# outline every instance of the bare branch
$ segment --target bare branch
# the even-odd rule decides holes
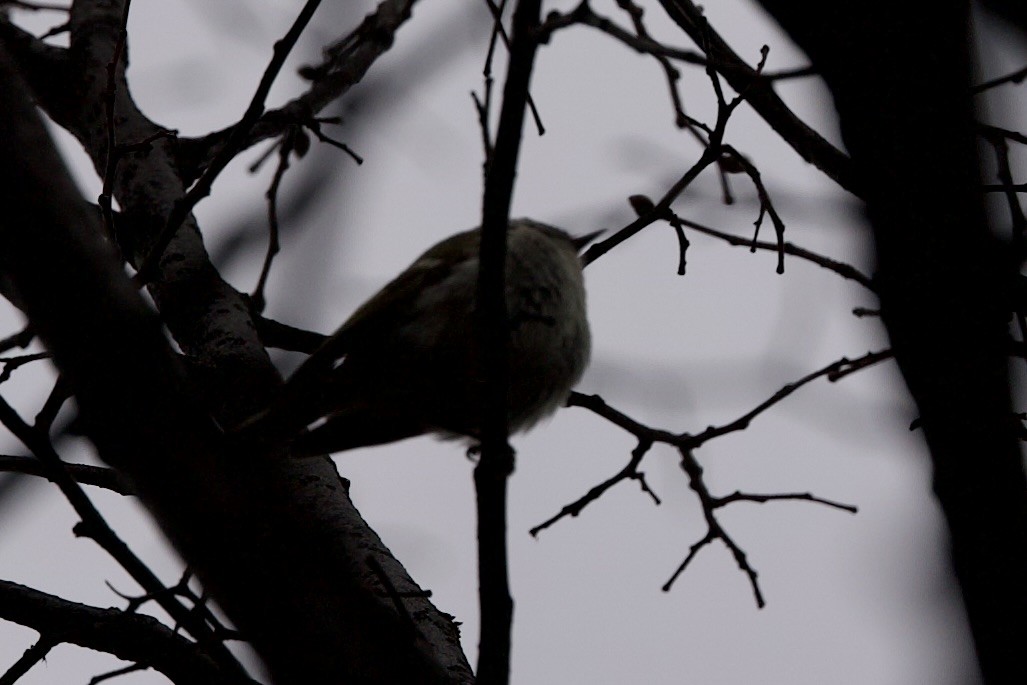
[[[1027,76],[1027,65],[1015,71],[1000,77],[995,78],[973,86],[969,89],[972,94],[978,94],[1003,84],[1012,83],[1018,84],[1022,83]]]
[[[133,489],[129,483],[115,471],[108,468],[81,464],[66,463],[65,468],[68,474],[78,483],[100,487],[124,495],[131,495],[135,494]],[[8,455],[0,455],[0,472],[17,473],[45,478],[56,483],[56,478],[45,464],[35,457]]]
[[[639,480],[643,490],[651,495],[658,505],[659,501],[645,483],[644,478],[638,467],[645,455],[652,446],[652,442],[641,438],[638,444],[631,454],[631,458],[625,467],[611,477],[593,487],[581,497],[569,504],[564,506],[557,514],[530,529],[529,533],[536,538],[539,533],[565,517],[577,517],[584,508],[601,497],[608,490],[618,483],[628,479],[634,479]],[[593,404],[606,404],[597,396],[578,396],[583,401]],[[574,406],[586,406],[576,402]]]
[[[708,56],[716,69],[738,93],[745,92],[746,99],[757,113],[804,159],[814,165],[842,187],[862,198],[865,193],[863,181],[857,177],[850,159],[797,117],[772,89],[772,82],[759,77],[758,72],[746,64],[714,30],[710,29],[704,38],[702,24],[706,23],[699,8],[689,0],[659,0],[671,19],[702,48],[704,44],[708,47]]]
[[[716,516],[716,510],[733,502],[746,501],[760,503],[791,500],[811,502],[855,513],[856,507],[815,496],[810,493],[788,493],[760,494],[737,491],[725,496],[713,496],[703,478],[703,470],[693,453],[694,449],[716,437],[746,428],[753,418],[812,380],[824,376],[833,381],[892,356],[891,350],[866,354],[855,360],[841,359],[786,386],[742,417],[720,427],[711,427],[699,434],[677,433],[646,426],[610,406],[601,397],[572,393],[567,405],[587,408],[635,436],[639,441],[628,462],[620,471],[592,488],[582,496],[530,531],[533,536],[564,518],[575,516],[619,482],[630,479],[640,480],[644,491],[649,492],[639,469],[640,463],[655,442],[675,446],[681,456],[680,464],[700,502],[707,525],[707,533],[689,548],[687,555],[663,587],[666,592],[686,569],[701,549],[719,539],[731,552],[739,568],[748,577],[757,605],[762,608],[765,603],[758,581],[758,575],[743,550],[720,524]]]
[[[0,352],[6,352],[16,347],[23,349],[29,346],[36,336],[29,326],[20,331],[5,338],[0,341]]]
[[[1027,135],[1016,131],[1006,129],[989,124],[977,123],[977,131],[982,135],[989,137],[999,136],[1027,146]]]
[[[318,65],[304,68],[300,74],[311,80],[310,89],[280,108],[267,111],[249,131],[240,149],[244,149],[265,140],[279,136],[291,126],[306,121],[344,94],[363,78],[374,62],[392,46],[396,32],[409,19],[415,0],[381,0],[375,11],[369,14],[355,30],[325,49],[323,61]],[[235,126],[195,139],[179,141],[177,153],[179,167],[187,178],[193,178],[211,165],[235,130]]]
[[[208,651],[220,664],[242,670],[235,658],[218,642],[214,639],[208,627],[172,596],[154,573],[116,534],[67,470],[63,461],[50,443],[49,437],[36,428],[28,425],[4,399],[0,397],[0,422],[34,453],[48,473],[47,477],[56,484],[80,517],[81,522],[76,528],[76,532],[92,539],[123,567],[147,592],[162,598],[158,603],[166,611],[198,640],[202,642]]]
[[[691,436],[685,434],[681,436],[681,445],[691,448],[695,448],[714,438],[733,432],[746,429],[752,420],[805,385],[821,377],[827,377],[832,380],[843,377],[853,370],[865,368],[878,362],[892,358],[894,354],[890,348],[876,352],[871,352],[853,360],[842,358],[791,383],[784,386],[769,398],[747,413],[731,422],[718,427],[711,426],[701,433]]]
[[[12,357],[0,358],[0,364],[3,368],[0,372],[0,383],[3,383],[10,379],[13,372],[22,366],[32,362],[50,358],[50,353],[43,352]]]
[[[495,0],[485,0],[486,3],[493,15],[493,32],[488,53],[485,72],[487,77],[491,70],[491,62],[494,52],[495,40],[497,36],[501,39],[508,51],[511,49],[510,39],[502,23],[502,14],[508,0],[501,0],[500,5],[496,5]],[[526,94],[526,104],[532,115],[539,136],[544,135],[545,129],[538,111],[530,92]]]
[[[859,509],[855,506],[821,498],[808,493],[765,494],[743,493],[738,490],[728,495],[716,498],[716,506],[723,506],[736,501],[747,501],[761,504],[773,501],[791,500],[812,502],[843,510],[855,514]]]
[[[228,138],[212,159],[202,175],[187,193],[177,201],[168,216],[166,223],[147,254],[140,262],[136,280],[142,283],[149,282],[160,259],[175,233],[189,215],[196,204],[210,193],[214,180],[235,156],[247,146],[250,132],[264,113],[266,98],[284,63],[322,0],[307,0],[303,8],[284,37],[275,43],[273,55],[243,116],[232,128]]]
[[[280,250],[279,235],[279,224],[277,207],[279,187],[284,176],[290,165],[289,158],[296,146],[299,133],[297,128],[293,127],[285,133],[278,145],[278,163],[265,196],[267,200],[269,237],[267,249],[258,280],[251,297],[252,307],[257,314],[263,312],[266,306],[266,301],[264,292],[273,260]]]
[[[484,381],[480,460],[474,471],[477,508],[479,591],[481,619],[477,681],[480,685],[505,685],[510,679],[510,646],[513,605],[509,587],[507,553],[507,483],[514,464],[513,452],[508,442],[507,410],[509,329],[505,298],[506,239],[511,201],[518,164],[531,75],[538,46],[535,33],[539,22],[541,0],[518,0],[513,14],[513,38],[509,47],[510,55],[493,155],[485,180],[477,293],[478,316],[476,326]]]
[[[0,685],[13,685],[34,666],[45,659],[48,654],[58,643],[46,635],[40,637],[38,641],[27,649],[19,659],[9,667],[7,671],[0,676]]]
[[[183,685],[190,683],[220,684],[256,682],[233,672],[225,672],[196,645],[149,616],[112,609],[103,609],[73,602],[14,583],[0,580],[0,618],[37,630],[42,635],[41,644],[65,642],[108,653],[121,659],[147,665],[162,673],[174,682]]]
[[[766,605],[758,581],[758,574],[748,561],[746,554],[721,525],[716,517],[715,511],[719,507],[717,500],[710,492],[703,477],[703,469],[694,456],[690,448],[683,447],[678,449],[681,456],[680,466],[689,479],[689,486],[696,494],[700,502],[708,530],[706,535],[691,547],[686,557],[662,588],[665,592],[670,590],[675,581],[685,569],[701,548],[718,539],[722,541],[732,553],[738,566],[748,577],[758,609]]]
[[[812,263],[829,270],[845,278],[856,282],[873,292],[877,291],[871,277],[867,276],[851,265],[829,258],[788,242],[781,244],[756,241],[717,230],[680,217],[675,214],[672,218],[682,225],[701,233],[724,241],[733,246],[747,247],[753,250],[762,250],[778,252],[796,257]]]

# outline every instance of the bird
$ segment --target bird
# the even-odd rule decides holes
[[[291,456],[306,457],[389,443],[428,433],[444,439],[466,438],[472,443],[480,437],[484,381],[475,316],[481,229],[471,229],[446,238],[423,253],[410,266],[365,302],[297,368],[269,407],[245,423],[237,433],[265,444],[287,443]],[[507,236],[505,296],[509,329],[507,423],[510,434],[527,430],[562,406],[589,363],[591,345],[580,251],[602,231],[575,237],[556,227],[526,218],[510,220]]]

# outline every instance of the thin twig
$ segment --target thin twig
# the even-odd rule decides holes
[[[644,37],[634,34],[619,26],[612,20],[595,12],[587,0],[583,0],[574,9],[566,13],[550,12],[538,30],[542,41],[548,41],[556,31],[576,25],[581,25],[594,28],[617,40],[626,46],[641,54],[647,54],[658,57],[664,57],[686,63],[705,67],[707,60],[705,56],[695,51],[668,46],[652,39],[648,35]]]
[[[794,493],[764,494],[744,493],[740,491],[736,491],[728,495],[716,498],[717,507],[724,506],[733,502],[744,501],[762,504],[766,502],[787,500],[811,502],[846,511],[854,514],[859,512],[856,506],[830,500],[815,496],[811,493]]]
[[[264,346],[290,351],[303,352],[311,355],[329,337],[323,334],[291,326],[263,316],[254,311],[253,316],[261,342]]]
[[[677,222],[681,225],[708,236],[722,240],[733,246],[746,247],[752,250],[759,250],[779,252],[810,262],[835,273],[842,277],[858,283],[872,292],[876,292],[876,287],[871,277],[868,276],[849,264],[832,259],[788,242],[781,244],[758,241],[754,242],[747,238],[727,233],[681,217],[673,212],[667,220],[672,223]]]
[[[364,163],[363,157],[356,152],[345,143],[329,136],[322,131],[320,125],[323,123],[338,123],[341,121],[336,117],[319,118],[312,117],[301,121],[301,124],[308,130],[312,132],[319,141],[337,149],[343,152],[353,160],[356,164],[361,165]]]
[[[133,673],[147,670],[151,667],[136,663],[127,666],[94,676],[89,680],[89,685],[97,685],[102,682]]]
[[[1007,129],[988,124],[978,123],[977,127],[979,134],[988,137],[995,136],[999,136],[1017,143],[1027,145],[1027,135],[1020,132]]]
[[[972,86],[969,91],[973,94],[978,94],[994,87],[1008,83],[1022,83],[1027,76],[1027,65],[1009,74]]]
[[[109,554],[148,592],[156,594],[166,590],[165,586],[146,564],[116,535],[79,485],[68,472],[63,461],[54,449],[48,436],[38,428],[28,425],[4,399],[0,396],[0,422],[18,438],[50,471],[50,476],[81,519],[79,530],[95,541]],[[160,600],[159,605],[176,620],[185,625],[190,633],[219,664],[233,672],[243,673],[244,669],[230,652],[216,640],[204,623],[195,619],[192,613],[171,595]]]
[[[1000,183],[998,184],[983,184],[981,188],[985,192],[1005,193],[1007,194],[1011,192],[1016,193],[1023,193],[1027,192],[1027,183]]]
[[[50,358],[52,356],[47,352],[22,355],[14,357],[0,358],[0,364],[4,368],[0,372],[0,383],[3,383],[10,379],[13,372],[22,366],[32,362]]]
[[[742,416],[722,426],[711,426],[696,435],[682,434],[680,445],[690,448],[696,448],[716,437],[746,429],[752,420],[802,387],[821,377],[837,380],[852,372],[848,369],[861,369],[893,357],[892,350],[886,349],[875,352],[870,352],[856,359],[842,358],[806,375],[799,379],[784,386],[770,397]]]
[[[265,112],[266,98],[284,63],[322,0],[306,0],[303,8],[284,37],[274,44],[273,55],[243,116],[232,128],[227,140],[215,155],[201,176],[187,193],[176,201],[169,214],[166,223],[148,253],[140,262],[140,266],[136,275],[138,283],[145,284],[151,280],[162,256],[178,229],[186,220],[198,202],[209,194],[215,180],[233,158],[246,147],[249,134]]]
[[[758,241],[758,235],[764,214],[769,217],[774,228],[777,243],[775,248],[778,255],[777,274],[784,274],[784,237],[785,225],[771,200],[760,173],[754,164],[728,144],[722,147],[725,154],[730,156],[749,177],[756,189],[759,200],[759,215],[754,223],[755,229],[750,246],[753,253],[758,249],[754,246]]]
[[[638,466],[653,444],[652,440],[640,437],[638,445],[631,451],[631,458],[623,468],[611,477],[594,486],[582,496],[564,507],[552,517],[533,527],[529,531],[532,537],[538,537],[539,533],[566,517],[576,517],[591,503],[597,500],[607,491],[615,485],[627,479],[633,479],[640,480],[644,491],[649,493],[654,499],[655,503],[659,504],[659,500],[646,485]]]
[[[767,494],[738,492],[718,497],[711,493],[704,479],[703,470],[693,453],[695,449],[712,439],[747,427],[755,417],[814,379],[824,377],[834,381],[892,356],[891,350],[883,350],[852,360],[843,358],[788,384],[754,409],[735,420],[720,427],[711,426],[699,434],[677,433],[644,425],[606,403],[601,397],[572,393],[567,404],[586,408],[635,436],[639,442],[627,464],[617,473],[597,485],[542,523],[530,530],[533,536],[564,518],[575,516],[619,482],[630,479],[640,480],[644,491],[651,493],[641,476],[640,462],[656,442],[675,446],[681,456],[680,466],[689,479],[689,487],[697,494],[707,525],[707,533],[690,547],[688,553],[663,587],[666,592],[686,569],[701,549],[719,539],[731,552],[739,568],[748,578],[757,606],[764,607],[765,600],[758,582],[758,575],[743,550],[726,531],[717,519],[716,510],[734,502],[745,501],[757,503],[792,500],[810,502],[856,513],[856,507],[815,496],[810,493],[781,493]]]
[[[995,154],[998,179],[1004,188],[1003,194],[1006,202],[1012,226],[1012,247],[1018,261],[1022,261],[1027,255],[1027,219],[1014,186],[1007,139],[1003,136],[995,134],[984,137],[991,145]],[[1022,304],[1018,301],[1014,300],[1013,312],[1021,340],[1027,340],[1027,315]]]
[[[673,65],[668,56],[659,54],[652,54],[663,70],[675,115],[675,124],[680,128],[690,128],[690,118],[686,115],[678,87],[680,73]],[[617,0],[617,5],[628,14],[634,27],[637,38],[643,42],[654,42],[643,21],[644,10],[631,0]]]
[[[665,215],[670,208],[670,204],[698,177],[701,172],[716,161],[719,154],[712,143],[700,157],[664,194],[651,211],[637,218],[629,224],[615,232],[608,238],[591,245],[581,256],[582,263],[586,267],[619,245],[632,237]]]
[[[493,16],[493,32],[486,63],[488,70],[490,71],[491,60],[494,52],[495,37],[498,34],[508,51],[512,50],[510,39],[502,23],[502,14],[508,0],[501,0],[497,7],[495,0],[485,0]],[[525,95],[527,105],[531,113],[538,135],[545,135],[545,128],[530,92]]]
[[[659,0],[669,17],[701,47],[706,46],[708,59],[738,93],[745,92],[747,101],[753,108],[801,157],[815,166],[845,189],[860,197],[865,195],[865,184],[856,172],[850,158],[797,117],[775,92],[769,79],[760,77],[758,73],[736,54],[722,37],[709,27],[699,7],[689,0]]]
[[[20,331],[0,340],[0,353],[6,352],[16,347],[22,349],[27,348],[35,338],[35,333],[28,325]]]
[[[45,659],[51,650],[57,645],[58,641],[49,636],[44,634],[31,646],[27,649],[17,661],[8,668],[6,672],[0,675],[0,685],[13,685],[34,666]]]
[[[74,602],[12,582],[0,580],[0,618],[20,624],[39,632],[44,638],[108,653],[124,661],[144,664],[162,673],[173,683],[243,684],[256,685],[242,670],[226,669],[223,664],[216,663],[202,647],[173,631],[151,616],[127,613],[118,609],[105,609]]]
[[[290,164],[289,159],[295,147],[298,133],[297,128],[292,128],[284,135],[278,146],[278,163],[265,196],[267,200],[268,216],[268,245],[258,280],[251,297],[251,306],[257,313],[262,313],[266,306],[266,300],[264,292],[274,258],[280,252],[278,210],[278,193],[281,182]]]
[[[72,395],[70,385],[62,373],[55,382],[46,400],[34,419],[34,427],[42,433],[48,435],[63,405]]]
[[[131,485],[114,470],[103,467],[81,464],[66,463],[65,468],[70,476],[78,483],[100,487],[124,495],[131,495],[135,494]],[[35,457],[11,455],[0,455],[0,472],[15,473],[40,477],[55,481],[52,471],[45,464]]]
[[[730,150],[735,157],[741,157],[736,151],[723,143],[726,128],[731,116],[744,99],[744,91],[729,101],[725,97],[718,73],[711,66],[707,65],[707,72],[717,100],[718,105],[716,122],[712,128],[694,120],[694,125],[706,133],[708,137],[704,142],[705,147],[701,156],[664,194],[658,202],[650,204],[650,209],[639,215],[633,222],[617,231],[608,238],[591,245],[581,257],[583,265],[587,266],[620,244],[632,237],[657,220],[670,216],[670,207],[673,202],[707,167],[724,159],[724,149]],[[758,69],[762,69],[767,53],[765,48]],[[774,227],[779,230],[783,230],[783,224]],[[769,203],[764,189],[764,199]],[[759,179],[757,173],[754,180]]]
[[[748,577],[757,607],[762,609],[765,605],[765,600],[758,582],[758,574],[749,561],[746,554],[721,525],[715,513],[718,506],[716,498],[712,496],[703,477],[703,469],[694,456],[691,449],[682,447],[679,451],[681,458],[680,466],[689,478],[689,486],[698,496],[707,525],[707,534],[698,542],[693,545],[685,559],[661,589],[666,592],[670,590],[677,577],[682,573],[701,548],[718,539],[722,541],[732,554],[739,568]]]
[[[475,107],[481,132],[484,155],[483,168],[483,182],[487,177],[493,154],[493,144],[490,126],[490,121],[492,102],[492,93],[494,81],[492,74],[492,61],[495,53],[495,49],[500,32],[505,32],[501,19],[507,0],[502,0],[497,7],[493,0],[485,0],[493,15],[493,25],[483,70],[483,94],[480,99],[473,90],[471,94]]]

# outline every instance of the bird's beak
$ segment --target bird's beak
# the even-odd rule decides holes
[[[603,233],[605,229],[601,229],[578,237],[572,237],[572,242],[576,250],[580,252],[582,250],[598,236]]]

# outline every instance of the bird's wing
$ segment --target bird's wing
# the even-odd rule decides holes
[[[298,368],[289,381],[290,385],[294,383],[302,384],[309,378],[316,378],[329,371],[348,353],[359,348],[379,345],[389,340],[402,324],[418,315],[414,303],[424,290],[444,280],[452,273],[455,266],[477,257],[480,242],[479,231],[473,230],[451,236],[430,248],[409,267],[368,300]]]

